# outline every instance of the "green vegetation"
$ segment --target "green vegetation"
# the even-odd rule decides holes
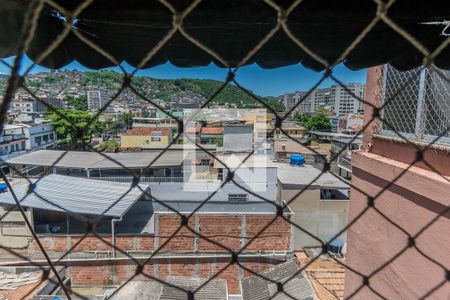
[[[269,107],[270,107],[276,112],[284,112],[285,110],[285,108],[283,104],[278,102],[278,101],[274,99],[270,99],[265,103],[267,103]]]
[[[324,111],[317,111],[317,112],[310,114],[312,113],[308,113],[300,114],[298,113],[294,115],[294,120],[301,124],[303,126],[309,131],[320,131],[327,132],[331,131],[331,124],[329,118],[322,112]]]
[[[84,77],[81,78],[80,83],[82,86],[91,85],[101,86],[109,89],[117,89],[121,84],[123,80],[123,76],[119,73],[112,71],[106,70],[102,70],[98,72],[84,72]]]
[[[67,95],[67,96],[64,97],[64,99],[69,107],[72,107],[77,110],[87,110],[88,106],[87,105],[87,96],[85,95],[81,96],[77,98],[72,96]]]
[[[87,127],[93,117],[88,112],[79,110],[61,109],[56,112],[51,113],[46,116],[51,120],[50,124],[54,126],[58,139],[64,140],[68,143],[78,145],[80,145],[87,141],[91,142],[94,134],[100,134],[103,130],[103,124],[97,120],[93,121],[91,125]]]
[[[104,141],[100,144],[96,146],[95,147],[96,150],[102,152],[113,152],[117,149],[120,148],[120,144],[114,139],[112,140],[110,140]]]

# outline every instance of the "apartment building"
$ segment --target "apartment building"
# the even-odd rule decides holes
[[[5,124],[1,133],[0,138],[0,159],[4,161],[10,158],[24,154],[26,150],[26,144],[27,140],[26,133],[26,126],[22,124],[15,125]]]
[[[288,203],[289,207],[293,211],[292,221],[299,226],[294,228],[293,236],[294,249],[299,250],[305,247],[321,247],[321,242],[333,236],[345,227],[348,221],[349,197],[348,191],[350,187],[348,183],[336,177],[328,172],[321,174],[321,170],[317,169],[310,165],[296,166],[284,163],[276,163],[278,171],[277,194],[277,198],[280,203]],[[346,234],[344,233],[338,238],[344,242],[346,241]],[[305,234],[304,230],[305,230],[311,234]]]
[[[364,100],[365,96],[365,85],[358,83],[348,83],[344,87],[336,84],[326,88],[318,88],[308,94],[306,91],[283,95],[280,100],[285,106],[288,111],[293,107],[301,100],[300,104],[297,106],[296,111],[303,113],[308,113],[315,112],[317,108],[324,107],[333,111],[340,116],[351,114],[362,114],[364,109],[364,103],[358,99]]]

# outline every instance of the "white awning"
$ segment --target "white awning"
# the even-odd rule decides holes
[[[131,183],[120,183],[103,181],[52,174],[35,181],[34,193],[27,194],[29,187],[28,183],[13,188],[16,195],[22,206],[40,209],[70,213],[119,217],[125,214],[128,209],[138,200],[142,197],[143,193],[147,186],[134,187],[130,191]],[[0,193],[0,204],[16,205],[16,203],[10,191]]]

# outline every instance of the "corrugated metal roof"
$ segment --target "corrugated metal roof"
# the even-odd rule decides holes
[[[130,188],[130,184],[102,181],[52,174],[42,178],[38,181],[34,180],[34,193],[26,194],[30,185],[26,184],[14,188],[14,192],[23,206],[47,210],[93,215],[101,215],[119,217],[123,215],[136,201],[140,199],[143,193],[137,186],[127,192]],[[0,203],[15,205],[16,203],[11,193],[8,191],[0,194]],[[143,191],[147,186],[140,185]]]
[[[265,279],[264,278],[283,284],[283,290],[295,299],[304,300],[314,299],[314,294],[311,285],[304,272],[301,272],[296,275],[299,269],[299,267],[295,261],[291,260],[291,261],[283,263],[271,268],[258,273],[265,278],[254,275],[252,275],[241,280],[243,300],[260,300],[275,299],[279,300],[284,299],[292,299],[283,293],[279,293],[275,296],[274,296],[277,292],[277,286],[275,283]],[[296,276],[292,280],[286,281],[290,278],[295,275]]]
[[[119,169],[123,167],[115,162],[116,161],[129,168],[139,168],[148,166],[158,155],[160,151],[127,152],[115,153],[105,153],[106,157],[97,153],[96,152],[80,151],[43,150],[41,150],[8,160],[7,164],[22,165],[51,166],[70,168],[87,169]],[[173,152],[169,151],[160,156],[153,166],[166,166],[181,165],[183,158],[183,152]],[[110,157],[113,161],[107,158]]]
[[[181,288],[182,290],[166,285],[164,285],[161,295],[160,300],[169,300],[188,299],[186,291],[194,291],[198,288],[205,282],[209,279],[207,278],[186,277],[180,276],[175,276],[166,278],[166,282]],[[227,300],[227,285],[226,280],[222,279],[213,279],[194,294],[194,299],[205,300]]]

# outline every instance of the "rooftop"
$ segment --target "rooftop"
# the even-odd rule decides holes
[[[14,187],[14,191],[22,206],[61,212],[92,215],[101,215],[119,217],[123,215],[135,202],[141,198],[147,186],[141,185],[130,189],[130,184],[102,181],[52,174],[33,181],[34,186],[33,193],[28,193],[29,185],[25,184]],[[15,205],[16,203],[10,191],[0,193],[0,204]]]
[[[208,201],[196,212],[202,214],[208,213],[245,214],[275,214],[276,210],[275,203],[273,203],[251,201],[235,203],[227,202],[220,202]],[[164,203],[180,213],[190,213],[196,209],[200,205],[200,201],[194,202],[173,201]],[[153,209],[155,213],[174,212],[163,205],[153,201]],[[290,209],[286,206],[285,213],[291,213]]]
[[[336,189],[346,189],[350,188],[350,184],[343,181],[339,179],[335,176],[329,172],[322,173],[322,171],[310,165],[299,166],[295,166],[285,163],[275,163],[278,168],[278,180],[284,185],[292,186],[296,188],[304,188],[310,184],[309,189],[321,188]]]
[[[223,127],[202,127],[201,132],[202,134],[217,135],[223,134]]]
[[[100,154],[95,152],[79,151],[45,150],[41,150],[10,159],[6,162],[11,165],[29,165],[50,167],[50,166],[79,169],[123,169],[122,165],[128,168],[143,168],[148,166],[160,153],[160,151],[127,152],[113,153],[108,153]],[[178,166],[182,164],[183,160],[183,154],[178,151],[168,151],[163,154],[151,165],[155,167],[166,166]]]
[[[257,168],[274,167],[274,164],[267,155],[258,155],[247,153],[230,153],[228,154],[216,154],[216,158],[217,158],[214,162],[214,168],[225,168],[226,166],[232,169],[239,168],[246,168],[244,167],[253,168]]]
[[[133,128],[125,132],[122,136],[136,136],[147,135],[151,135],[154,133],[159,133],[164,136],[166,136],[170,134],[170,130],[168,128],[150,127],[135,127],[137,128]]]
[[[258,273],[260,276],[252,275],[241,280],[243,300],[253,300],[274,299],[279,300],[288,299],[311,300],[315,299],[314,292],[305,272],[299,272],[300,269],[296,261],[291,260]],[[283,293],[277,293],[277,283],[283,283],[283,289],[289,296]]]

